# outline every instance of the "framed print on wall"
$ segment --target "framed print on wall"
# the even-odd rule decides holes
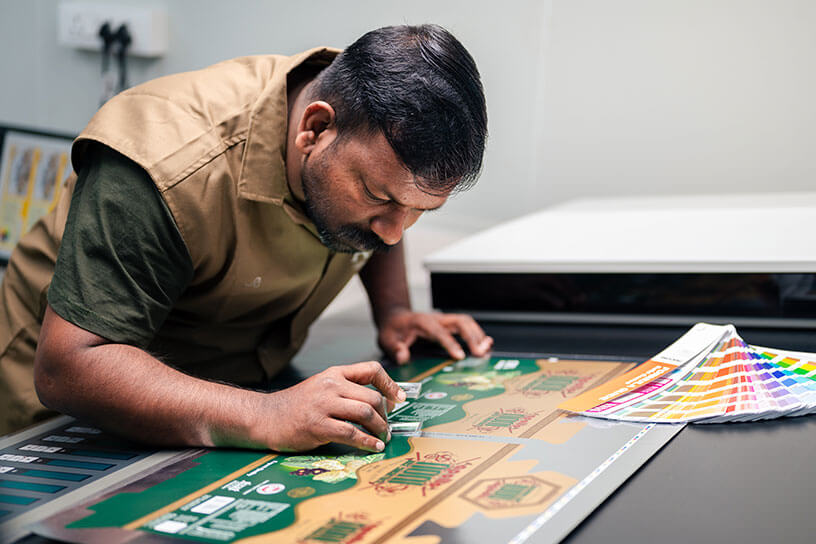
[[[23,234],[29,230],[36,222],[56,205],[65,181],[72,171],[70,160],[70,151],[73,136],[13,127],[0,127],[0,264],[7,262],[12,250]]]

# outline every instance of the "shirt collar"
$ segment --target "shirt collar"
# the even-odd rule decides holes
[[[286,178],[285,158],[286,154],[288,119],[287,90],[287,77],[290,72],[302,64],[309,63],[327,65],[339,54],[339,50],[321,46],[290,57],[282,57],[279,66],[277,63],[268,83],[251,110],[249,126],[238,184],[238,193],[242,198],[281,205],[284,201],[293,202]]]

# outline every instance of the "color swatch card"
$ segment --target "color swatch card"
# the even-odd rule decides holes
[[[699,422],[703,423],[748,421],[809,414],[816,411],[816,354],[786,351],[749,345],[742,340],[733,326],[717,326],[698,324],[695,328],[701,327],[710,334],[722,333],[706,352],[692,355],[687,362],[679,361],[675,369],[633,390],[611,399],[598,396],[602,401],[593,406],[579,411],[582,415],[627,421],[670,422]],[[619,379],[623,381],[639,376],[639,367]]]
[[[698,323],[667,348],[627,373],[560,404],[559,408],[575,412],[583,412],[592,410],[593,415],[600,415],[613,412],[646,399],[678,382],[691,372],[730,332],[730,327]]]

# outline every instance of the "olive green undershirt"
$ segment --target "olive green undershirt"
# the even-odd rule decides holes
[[[191,258],[169,210],[147,173],[135,163],[109,148],[99,145],[94,148],[85,168],[79,173],[48,297],[49,304],[60,317],[82,328],[114,342],[146,347],[194,275]]]

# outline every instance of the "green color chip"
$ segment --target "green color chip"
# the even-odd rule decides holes
[[[37,470],[31,469],[33,470],[26,470],[23,474],[28,476],[35,477],[71,481],[83,481],[91,476],[86,474],[69,473],[53,471]]]
[[[37,498],[27,497],[12,495],[0,494],[0,503],[13,504],[23,505],[27,505],[37,501]]]
[[[76,468],[94,470],[106,470],[114,466],[110,464],[68,460],[60,459],[52,459],[47,462],[48,465],[55,466]]]
[[[65,486],[35,483],[22,481],[0,480],[0,487],[19,489],[42,492],[45,493],[56,493],[66,488]]]

